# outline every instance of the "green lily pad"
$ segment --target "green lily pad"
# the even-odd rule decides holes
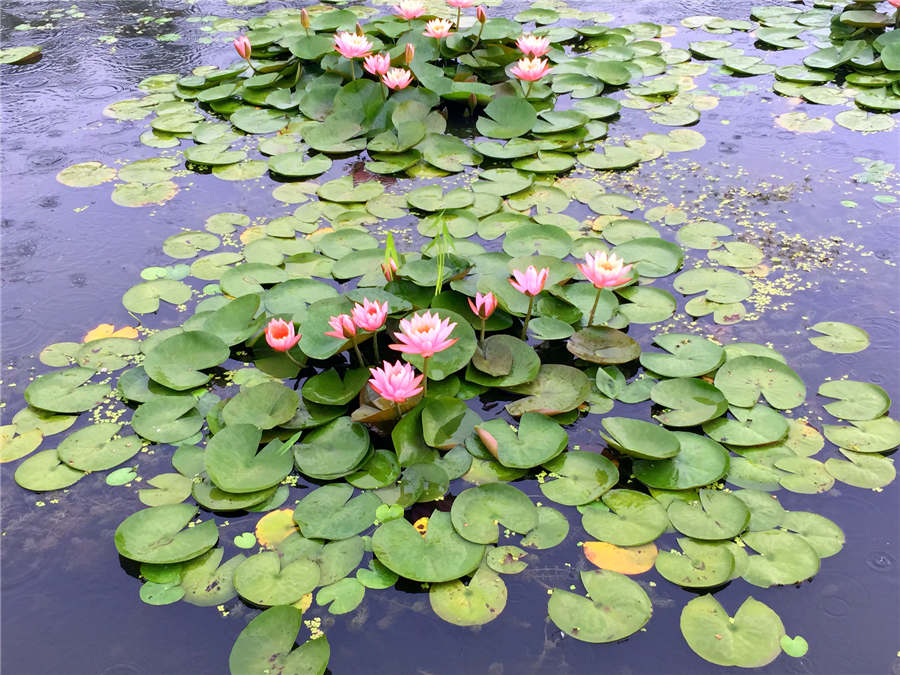
[[[759,490],[744,489],[732,493],[744,502],[750,510],[751,515],[747,530],[752,531],[767,530],[775,528],[781,525],[787,512],[774,496]]]
[[[668,490],[685,490],[715,483],[727,473],[729,465],[729,457],[727,451],[719,443],[699,435],[686,432],[674,432],[680,444],[680,452],[672,458],[657,461],[647,460],[636,460],[631,466],[636,478],[649,487]]]
[[[667,409],[653,417],[666,426],[685,427],[696,426],[724,414],[728,408],[728,404],[723,394],[711,384],[700,379],[688,378],[675,378],[659,382],[651,389],[650,396],[654,403]]]
[[[537,115],[531,104],[526,99],[513,96],[506,96],[493,99],[483,110],[488,117],[479,117],[476,123],[476,128],[481,135],[492,138],[509,139],[521,136],[531,130],[537,120]]]
[[[535,412],[547,415],[554,415],[574,409],[585,401],[591,390],[591,383],[582,371],[573,367],[559,364],[547,364],[541,366],[536,377],[528,383],[506,388],[515,394],[527,394],[526,398],[508,404],[504,407],[512,415],[518,417],[527,412]]]
[[[60,461],[73,468],[82,471],[100,471],[112,468],[132,458],[141,448],[140,439],[134,435],[114,438],[123,425],[114,423],[96,423],[73,433],[64,439],[57,448]]]
[[[577,331],[567,342],[567,350],[577,357],[591,362],[603,365],[625,363],[632,361],[640,356],[641,352],[640,347],[637,342],[624,333],[616,329],[603,326],[593,326]]]
[[[311,432],[299,443],[294,446],[294,457],[297,468],[304,474],[315,479],[333,479],[349,474],[356,470],[366,457],[371,443],[368,432],[364,426],[353,421],[348,417],[342,416]]]
[[[325,672],[330,656],[330,647],[324,635],[307,641],[298,648],[294,649],[303,614],[300,610],[288,605],[279,605],[268,609],[256,617],[241,631],[229,655],[229,671],[236,675],[258,673],[267,670],[288,674],[307,675],[321,675]]]
[[[719,545],[696,541],[686,538],[677,538],[678,543],[684,554],[674,550],[660,551],[655,563],[656,570],[667,580],[679,586],[690,588],[708,588],[724,584],[731,579],[735,564],[734,557],[728,549]]]
[[[706,540],[720,540],[729,539],[743,532],[749,523],[750,511],[743,501],[731,494],[709,489],[699,490],[699,501],[686,502],[679,500],[672,501],[667,510],[668,517],[672,524],[679,532],[695,539]]]
[[[90,161],[69,166],[60,171],[56,176],[56,180],[61,183],[70,187],[92,187],[112,180],[116,177],[117,173],[116,169],[105,165],[101,162],[97,161]]]
[[[156,279],[156,280],[139,283],[128,290],[122,297],[122,303],[125,308],[132,312],[140,314],[155,312],[159,309],[161,299],[174,305],[179,305],[188,301],[192,294],[191,288],[183,282],[170,279]]]
[[[332,167],[332,161],[329,157],[319,154],[304,159],[304,152],[288,152],[272,156],[268,161],[268,169],[276,174],[294,178],[314,176],[327,172]]]
[[[581,152],[577,157],[578,161],[583,165],[590,168],[601,170],[621,170],[633,167],[640,163],[642,157],[636,150],[623,146],[604,145],[597,151]]]
[[[529,554],[517,546],[498,546],[488,550],[486,557],[486,562],[489,568],[495,572],[503,574],[517,574],[527,569],[528,563],[521,560]]]
[[[611,461],[602,455],[590,452],[571,450],[543,465],[550,474],[539,483],[542,494],[557,503],[572,506],[577,506],[594,501],[615,485],[619,479],[618,469]]]
[[[847,323],[827,321],[812,325],[810,329],[824,334],[824,336],[813,337],[808,339],[812,344],[823,351],[835,353],[854,353],[864,350],[869,344],[869,337],[866,331]]]
[[[365,586],[355,579],[351,578],[343,578],[334,583],[324,586],[316,595],[316,601],[318,605],[323,606],[329,605],[329,612],[333,615],[345,614],[353,610],[362,602],[365,592]]]
[[[538,523],[520,542],[522,546],[542,550],[555,547],[565,540],[569,531],[569,523],[565,516],[554,508],[543,506],[537,507]]]
[[[872,420],[851,422],[852,426],[844,426],[824,425],[823,432],[826,438],[837,446],[854,452],[865,453],[885,452],[893,449],[900,445],[900,422],[889,417],[884,416]]]
[[[562,452],[568,443],[568,436],[558,423],[545,415],[535,412],[526,412],[521,417],[518,429],[514,429],[504,420],[496,418],[480,424],[475,427],[480,439],[504,467],[525,469],[543,464]]]
[[[237,593],[246,600],[260,606],[289,605],[299,600],[303,595],[312,591],[318,583],[320,574],[318,565],[305,557],[282,564],[282,557],[275,551],[264,551],[256,554],[246,559],[235,569],[233,582]]]
[[[59,413],[77,413],[93,408],[111,391],[107,384],[85,384],[94,374],[93,369],[74,367],[63,370],[40,375],[25,389],[24,396],[29,405],[44,410]]]
[[[55,449],[51,449],[40,452],[29,457],[18,466],[13,477],[17,484],[26,489],[37,492],[57,490],[68,487],[82,478],[85,473],[62,463]]]
[[[230,424],[213,436],[208,443],[205,455],[205,467],[210,478],[221,490],[236,493],[247,493],[260,491],[278,484],[293,469],[293,458],[289,452],[283,452],[279,441],[273,441],[257,452],[261,436],[260,428],[250,424]]]
[[[668,524],[665,508],[653,498],[640,492],[624,489],[616,489],[605,493],[602,497],[603,505],[596,503],[586,506],[582,511],[582,526],[592,537],[619,546],[638,546],[651,542],[664,532]]]
[[[448,450],[465,442],[466,438],[471,435],[476,425],[481,422],[480,416],[474,411],[467,407],[466,403],[458,398],[446,396],[429,396],[422,411],[422,420],[423,438],[428,446],[440,449]]]
[[[803,494],[815,494],[828,491],[834,485],[834,479],[826,470],[823,463],[807,457],[793,457],[787,456],[775,460],[774,467],[784,473],[779,480],[780,485],[790,491]]]
[[[451,624],[462,626],[483,625],[497,618],[506,606],[507,594],[506,585],[497,573],[489,569],[479,568],[467,585],[458,579],[431,585],[429,592],[429,601],[434,612],[441,618]]]
[[[635,286],[630,286],[616,291],[618,295],[629,301],[619,306],[619,312],[631,323],[655,323],[664,321],[673,315],[677,307],[677,303],[672,294],[663,289]]]
[[[747,278],[736,273],[718,268],[705,268],[701,267],[686,271],[678,275],[674,281],[674,288],[682,294],[692,294],[706,291],[705,298],[710,301],[721,303],[732,303],[739,302],[749,297],[752,292],[752,286]]]
[[[825,468],[835,479],[852,486],[867,489],[876,489],[888,485],[895,479],[896,475],[893,459],[874,455],[868,455],[854,452],[840,448],[840,452],[850,461],[833,458],[826,459]]]
[[[732,619],[712,595],[704,595],[690,601],[682,611],[680,622],[682,632],[689,647],[702,658],[717,665],[756,668],[764,666],[774,660],[781,652],[781,639],[785,632],[782,621],[774,611],[764,604],[749,597],[744,601]]]
[[[749,407],[754,405],[761,394],[772,407],[780,409],[790,409],[803,403],[806,397],[806,388],[801,378],[785,364],[772,358],[748,355],[728,360],[716,373],[714,384],[725,396],[731,405]]]
[[[368,569],[362,569],[357,570],[356,575],[357,580],[367,588],[378,589],[388,588],[394,585],[398,579],[398,575],[387,568],[379,561],[374,558],[369,563]]]
[[[143,365],[146,372],[153,380],[170,389],[177,391],[183,391],[205,385],[213,375],[200,371],[219,365],[230,357],[230,349],[217,335],[203,331],[186,331],[171,336],[156,344],[147,354]]]
[[[884,414],[890,408],[891,400],[886,391],[881,387],[871,383],[848,380],[825,381],[816,392],[820,395],[839,400],[824,404],[825,410],[830,414],[841,419],[856,421],[872,420]]]
[[[678,230],[676,237],[679,243],[690,248],[706,250],[712,249],[721,245],[720,238],[731,235],[733,230],[722,224],[710,221],[699,221],[692,223],[686,224]]]
[[[537,512],[530,499],[522,492],[513,486],[502,483],[491,483],[466,489],[455,498],[451,509],[451,520],[458,534],[469,541],[480,544],[496,543],[498,539],[498,524],[506,529],[525,534],[537,526]]]
[[[233,582],[234,571],[247,558],[242,554],[235,555],[220,565],[225,552],[223,548],[215,548],[197,558],[183,564],[180,568],[180,584],[184,594],[184,600],[190,604],[203,607],[210,607],[222,604],[234,598],[236,594]]]
[[[535,254],[553,256],[564,258],[570,251],[572,244],[572,237],[562,228],[551,225],[541,225],[536,223],[518,227],[507,234],[503,242],[503,251],[514,257],[527,256]]]
[[[196,407],[196,400],[191,396],[167,396],[150,400],[140,405],[133,414],[131,424],[135,431],[145,439],[158,443],[175,443],[191,437],[199,431],[203,424],[203,419]]]
[[[375,510],[382,503],[373,492],[364,492],[351,499],[353,487],[345,484],[330,484],[316,489],[301,500],[294,511],[294,519],[304,537],[340,540],[356,535],[368,528],[375,520]]]
[[[603,569],[580,572],[581,581],[587,591],[587,598],[562,589],[553,589],[548,605],[548,613],[555,625],[568,635],[582,641],[592,643],[605,643],[620,640],[640,630],[650,618],[652,611],[651,601],[641,586],[623,574]]]
[[[192,496],[199,504],[209,510],[226,512],[231,511],[248,510],[253,507],[262,504],[273,497],[276,491],[274,487],[255,492],[237,493],[228,492],[220,489],[204,475],[201,480],[192,484]]]
[[[799,511],[788,511],[783,519],[781,527],[786,530],[800,535],[812,546],[819,558],[830,557],[838,553],[842,549],[846,539],[843,531],[832,521],[816,513]]]
[[[539,142],[522,138],[513,138],[505,144],[489,141],[483,141],[474,143],[475,150],[484,155],[493,159],[516,159],[533,155],[539,150],[541,146]]]
[[[748,583],[765,588],[775,585],[784,585],[798,583],[815,575],[819,571],[820,562],[815,550],[802,536],[782,530],[769,530],[746,533],[741,537],[744,543],[760,555],[749,555],[748,565],[743,577]]]
[[[426,162],[440,169],[453,173],[463,171],[466,166],[474,166],[480,164],[482,160],[481,155],[467,145],[460,139],[454,136],[429,133],[419,147]]]
[[[616,253],[627,263],[633,263],[635,271],[641,276],[652,277],[663,277],[671,274],[681,267],[683,260],[683,252],[680,246],[658,237],[643,237],[628,241],[616,247]]]
[[[470,573],[478,567],[482,559],[485,547],[463,539],[452,526],[450,514],[436,510],[429,519],[427,532],[424,538],[408,521],[401,519],[389,521],[378,528],[372,538],[373,552],[380,562],[399,575],[416,581],[436,583],[453,580]]]
[[[141,562],[157,564],[169,564],[190,560],[200,555],[213,547],[218,539],[218,528],[212,519],[187,528],[188,523],[198,514],[198,507],[186,504],[173,504],[143,509],[129,516],[117,528],[115,534],[115,544],[118,551],[124,557]]]
[[[500,334],[489,336],[485,341],[485,349],[488,355],[495,352],[510,354],[512,360],[508,372],[504,374],[492,375],[477,368],[475,358],[468,367],[466,373],[466,380],[485,386],[504,387],[512,387],[529,382],[536,377],[540,368],[540,360],[533,348],[526,343],[512,336]]]
[[[644,367],[667,377],[694,377],[706,374],[721,365],[725,358],[722,347],[702,337],[688,334],[668,333],[655,336],[653,342],[670,353],[646,352],[640,353],[640,362]]]
[[[785,437],[788,432],[789,426],[787,420],[776,411],[760,403],[750,408],[733,407],[730,409],[735,419],[721,417],[702,424],[705,433],[718,442],[727,443],[732,446],[752,446],[776,442]]]
[[[141,502],[149,507],[181,503],[191,495],[193,481],[179,473],[164,473],[156,476],[146,481],[153,489],[142,489],[138,491],[138,496]]]
[[[608,435],[603,435],[606,441],[612,446],[621,451],[638,458],[654,460],[667,459],[678,454],[680,447],[678,438],[673,432],[669,431],[658,425],[636,419],[623,417],[604,417],[601,422]]]
[[[345,372],[343,379],[333,367],[306,380],[302,389],[302,394],[305,399],[324,405],[344,405],[356,397],[365,385],[370,375],[368,369],[362,368],[352,369]]]

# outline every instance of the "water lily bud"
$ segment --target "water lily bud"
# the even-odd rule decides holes
[[[310,26],[310,19],[308,11],[304,7],[301,11],[301,25],[307,30]]]
[[[355,31],[357,36],[363,36],[364,34],[363,28],[359,22],[357,22],[356,25]]]
[[[487,18],[483,7],[479,6],[476,11],[477,20],[482,24],[486,23]]]
[[[407,43],[405,50],[405,59],[406,65],[410,65],[413,60],[415,52],[415,46],[411,43]]]

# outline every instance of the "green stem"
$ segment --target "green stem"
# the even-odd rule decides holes
[[[473,52],[474,50],[477,46],[479,44],[482,33],[483,32],[484,24],[480,24],[480,28],[477,36],[472,48],[469,51],[469,53]]]
[[[398,420],[401,418],[402,414],[399,402],[394,401],[394,406],[396,417]]]
[[[373,335],[373,344],[376,367],[381,361],[377,337],[378,332],[376,331]]]
[[[527,88],[524,95],[526,99],[527,99],[530,94],[533,85],[533,81],[529,81]]]
[[[484,356],[485,327],[486,321],[485,317],[481,319],[480,343],[482,353]]]
[[[424,399],[427,395],[428,373],[428,364],[429,358],[423,358],[423,366],[422,370],[424,375],[422,383],[423,383],[423,391],[422,395]]]
[[[457,20],[456,24],[458,32],[460,30],[461,30],[460,24],[461,14],[461,7],[457,7]]]
[[[361,352],[355,338],[352,343],[357,357],[359,361],[360,367],[365,367],[365,363]]]
[[[598,287],[597,292],[589,317],[587,326],[588,328],[592,326],[595,314],[596,309],[599,301],[602,289]]]
[[[299,81],[302,71],[302,62],[298,61],[295,75],[294,80],[292,84],[292,88],[296,86]]]
[[[284,351],[285,354],[289,359],[292,362],[300,368],[304,365],[300,363],[296,360],[290,355],[289,351]]]
[[[526,341],[527,330],[530,320],[533,308],[534,296],[529,296],[529,304],[525,320],[523,326],[521,337],[522,341]]]
[[[350,59],[351,70],[352,80],[356,80],[354,59]]]

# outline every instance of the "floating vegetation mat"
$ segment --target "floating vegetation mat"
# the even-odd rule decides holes
[[[143,79],[144,96],[111,104],[103,112],[116,120],[145,121],[140,140],[161,155],[116,166],[88,160],[61,170],[56,178],[69,187],[110,189],[114,203],[135,208],[166,204],[182,189],[176,180],[197,171],[235,182],[274,177],[273,198],[292,212],[274,217],[220,212],[165,239],[161,247],[173,264],[147,267],[121,300],[138,327],[99,326],[81,341],[50,344],[39,357],[50,368],[24,390],[28,406],[0,430],[2,462],[19,461],[14,480],[35,493],[68,489],[91,472],[105,472],[109,486],[140,484],[141,509],[123,518],[114,535],[119,555],[140,565],[143,603],[222,606],[237,598],[262,610],[238,636],[228,662],[233,673],[325,673],[331,649],[317,622],[296,648],[305,613],[344,615],[401,582],[426,588],[432,612],[451,625],[476,627],[498,619],[508,603],[505,578],[540,562],[542,552],[563,545],[571,530],[584,533],[581,586],[548,588],[547,615],[560,632],[589,644],[618,641],[642,629],[654,610],[642,573],[654,568],[669,583],[702,593],[682,607],[680,627],[688,646],[701,658],[722,666],[762,667],[782,654],[803,657],[808,646],[770,607],[748,595],[732,617],[711,593],[734,581],[752,591],[810,580],[845,543],[843,530],[817,512],[785,510],[774,493],[825,494],[836,482],[876,491],[894,481],[900,423],[889,416],[890,398],[880,385],[839,377],[805,383],[775,346],[741,340],[739,328],[777,308],[774,299],[810,287],[805,273],[833,265],[839,242],[798,242],[753,223],[737,194],[723,200],[718,220],[698,216],[690,203],[648,203],[622,176],[644,162],[680,162],[707,142],[692,126],[725,95],[744,95],[744,83],[699,91],[697,81],[716,59],[734,77],[773,76],[774,91],[825,106],[844,106],[833,121],[861,133],[892,130],[900,104],[900,33],[873,2],[833,8],[759,7],[749,22],[690,16],[682,25],[716,34],[755,29],[755,39],[773,50],[822,45],[798,64],[775,67],[719,38],[671,48],[667,28],[650,22],[608,27],[612,17],[545,3],[509,18],[404,0],[392,15],[364,7],[280,9],[225,27],[249,29],[235,43],[240,61]],[[827,354],[851,354],[869,346],[867,331],[848,323],[823,320],[808,327],[810,343]],[[786,130],[816,133],[833,120],[788,112],[775,121]],[[628,139],[609,135],[629,115],[669,128]],[[862,158],[858,183],[882,182],[894,167]],[[140,477],[142,456],[170,455],[172,471]],[[37,58],[38,46],[0,52],[4,64]],[[597,434],[590,446],[569,442],[576,424]],[[827,423],[814,426],[812,395],[823,397]],[[224,518],[240,519],[244,532],[220,538]],[[159,312],[179,324],[161,330],[149,315]],[[540,499],[519,489],[525,479],[535,480]]]

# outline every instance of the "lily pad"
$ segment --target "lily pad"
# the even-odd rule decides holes
[[[127,558],[141,562],[157,564],[169,564],[190,560],[200,555],[213,547],[218,539],[218,529],[215,522],[211,519],[187,528],[187,524],[197,515],[199,509],[195,506],[186,504],[176,504],[147,508],[132,514],[119,525],[115,533],[115,544],[119,553]]]
[[[857,421],[872,420],[884,414],[890,407],[891,399],[883,388],[875,384],[849,380],[825,381],[819,388],[817,394],[839,400],[824,404],[825,410],[830,414],[841,419]]]
[[[282,451],[280,442],[274,441],[257,453],[262,431],[257,426],[239,423],[230,424],[213,436],[208,443],[205,455],[205,467],[210,478],[221,490],[237,493],[257,492],[278,484],[293,469],[293,458],[289,452]]]
[[[635,460],[632,469],[636,478],[649,487],[668,490],[685,490],[715,483],[727,473],[729,465],[729,457],[727,451],[719,443],[699,435],[686,432],[674,432],[680,444],[680,452],[671,459],[659,460]]]
[[[283,673],[295,673],[299,675],[321,675],[325,672],[330,656],[330,647],[324,635],[307,641],[294,650],[295,641],[302,622],[302,611],[286,604],[269,608],[252,620],[237,638],[229,656],[229,671],[236,675],[255,673],[270,669]]]
[[[636,491],[624,489],[616,489],[605,493],[602,498],[603,504],[595,503],[583,508],[582,525],[591,536],[618,546],[638,546],[651,542],[664,532],[668,524],[665,508],[652,497]]]
[[[311,432],[299,443],[294,446],[294,457],[297,468],[305,475],[318,479],[328,479],[337,478],[351,473],[357,469],[365,458],[371,443],[368,432],[364,426],[353,421],[344,415]]]
[[[617,449],[630,455],[643,459],[657,460],[670,458],[678,454],[680,447],[678,438],[673,432],[669,431],[658,425],[636,419],[623,417],[605,417],[600,421],[609,436],[603,435],[608,443]]]
[[[441,618],[451,624],[462,626],[470,626],[483,625],[497,618],[506,606],[507,594],[506,586],[501,577],[491,569],[479,568],[467,585],[458,579],[431,585],[429,592],[429,601],[434,612]]]
[[[773,408],[790,409],[803,403],[806,397],[806,388],[801,378],[785,364],[772,358],[748,355],[728,360],[716,373],[714,384],[725,396],[731,405],[749,407],[756,403],[761,394]]]
[[[683,427],[696,426],[724,414],[728,408],[728,403],[722,393],[712,385],[700,379],[688,378],[675,378],[659,382],[651,389],[650,396],[655,403],[666,408],[663,412],[654,415],[655,419],[668,426]]]
[[[826,438],[840,448],[862,453],[886,452],[895,448],[900,444],[900,422],[889,417],[885,416],[871,420],[851,422],[852,426],[844,426],[824,425],[823,432]]]
[[[593,326],[577,331],[567,342],[567,350],[577,357],[593,363],[597,363],[603,365],[625,363],[632,361],[640,356],[641,352],[640,347],[637,342],[624,333],[613,328],[602,326]]]
[[[748,565],[743,577],[748,583],[765,588],[775,585],[784,585],[798,583],[815,575],[819,571],[820,562],[815,550],[802,536],[782,530],[768,530],[764,531],[746,533],[741,537],[744,543],[760,555],[749,555]]]
[[[667,510],[668,516],[672,524],[679,532],[695,539],[708,540],[720,540],[729,539],[741,533],[747,527],[750,517],[750,511],[744,503],[732,494],[708,489],[699,490],[699,501],[686,502],[679,500],[672,501]]]
[[[100,471],[112,468],[130,459],[141,449],[140,439],[134,435],[114,438],[121,428],[122,424],[110,423],[97,423],[73,433],[64,439],[57,449],[60,461],[73,468],[82,471]]]
[[[339,540],[356,535],[368,528],[375,520],[375,510],[382,503],[373,492],[364,492],[352,498],[353,490],[352,486],[344,484],[330,484],[321,487],[310,493],[299,502],[294,512],[294,519],[304,537]]]
[[[667,580],[679,586],[690,588],[708,588],[720,585],[730,581],[734,567],[734,557],[727,548],[686,538],[678,538],[678,543],[684,553],[673,550],[660,552],[655,565],[658,572]]]
[[[85,384],[94,374],[94,369],[75,367],[38,376],[25,390],[24,396],[29,405],[44,410],[60,413],[77,413],[93,408],[111,391],[107,384]]]
[[[243,561],[234,572],[234,585],[237,592],[245,600],[261,606],[289,605],[299,600],[303,595],[312,591],[318,583],[320,574],[318,564],[308,559],[302,558],[282,564],[282,557],[275,551],[266,551],[255,554]]]
[[[825,463],[826,470],[836,479],[851,486],[868,489],[877,489],[889,484],[895,479],[896,475],[893,459],[881,457],[877,455],[868,455],[854,452],[841,448],[840,451],[849,461],[832,458],[827,459]]]
[[[576,506],[589,503],[600,497],[619,481],[619,473],[615,464],[601,454],[582,451],[572,450],[544,464],[544,467],[550,474],[539,483],[542,494],[557,503],[572,506]]]
[[[82,478],[86,474],[61,462],[55,449],[51,449],[40,452],[29,457],[18,466],[13,477],[17,484],[26,489],[37,492],[56,490],[68,487]]]
[[[498,539],[498,524],[506,529],[525,534],[537,526],[537,512],[530,499],[522,492],[513,486],[502,483],[491,483],[466,489],[455,498],[451,509],[451,520],[456,531],[467,540],[480,544],[496,543]]]
[[[517,394],[526,394],[527,397],[508,404],[504,407],[510,414],[517,417],[527,412],[536,412],[548,415],[554,415],[574,409],[586,400],[591,390],[591,383],[585,374],[580,370],[570,366],[559,364],[547,364],[541,366],[535,378],[527,383],[507,388],[507,390]]]
[[[230,356],[230,349],[217,335],[203,331],[186,331],[171,336],[156,345],[147,354],[143,365],[146,372],[153,380],[174,391],[183,391],[205,385],[213,375],[201,371],[221,364]]]
[[[510,139],[521,136],[531,130],[537,120],[537,115],[533,107],[526,99],[515,96],[506,96],[493,99],[483,110],[488,117],[479,117],[476,123],[476,127],[481,135],[493,138]]]
[[[496,418],[480,424],[474,427],[480,439],[501,464],[506,467],[526,469],[541,465],[561,453],[568,443],[568,436],[558,423],[545,415],[535,412],[526,412],[521,417],[518,429],[511,427],[505,420]]]
[[[854,353],[864,350],[869,344],[869,337],[866,331],[847,323],[830,321],[815,323],[810,329],[824,334],[821,336],[808,338],[812,344],[823,351],[835,353]]]

